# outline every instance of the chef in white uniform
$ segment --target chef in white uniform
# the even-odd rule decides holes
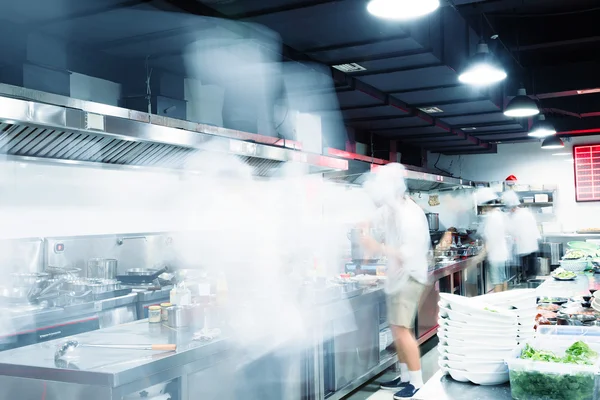
[[[514,244],[513,248],[516,256],[520,257],[521,265],[525,274],[529,274],[533,273],[533,258],[539,250],[539,241],[541,237],[535,217],[532,212],[528,209],[520,207],[520,201],[518,195],[513,191],[505,191],[502,196],[502,200],[508,214],[508,232],[512,239]]]
[[[508,222],[505,213],[498,207],[491,206],[498,200],[498,196],[490,188],[482,188],[477,193],[477,198],[478,204],[484,206],[482,218],[482,223],[479,229],[479,233],[484,242],[488,265],[487,272],[490,276],[490,280],[495,292],[501,292],[508,289],[508,278],[506,268],[506,264],[510,255],[507,237],[508,232],[507,227]]]

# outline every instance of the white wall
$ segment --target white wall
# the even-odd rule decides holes
[[[575,138],[562,150],[542,150],[539,142],[512,144],[498,144],[498,154],[492,154],[457,156],[441,156],[438,163],[437,167],[450,172],[457,176],[477,181],[503,181],[511,174],[516,176],[521,183],[556,184],[558,188],[555,204],[556,221],[562,231],[569,232],[588,227],[600,227],[600,203],[576,203],[575,198],[574,173],[572,160],[572,156],[553,156],[552,153],[565,152],[571,152],[572,145],[592,143],[600,143],[600,137],[588,137],[584,138]],[[434,169],[434,165],[438,158],[438,154],[430,154],[429,159],[429,168]]]

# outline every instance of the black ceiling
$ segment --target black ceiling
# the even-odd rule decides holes
[[[600,88],[596,74],[599,69],[600,31],[598,24],[600,5],[597,0],[452,0],[432,15],[410,23],[399,23],[380,20],[366,13],[366,0],[146,0],[104,0],[100,2],[73,0],[23,0],[0,3],[0,19],[67,41],[73,46],[99,51],[111,57],[144,58],[151,52],[154,64],[177,73],[183,68],[182,52],[204,30],[211,32],[211,37],[224,40],[237,34],[236,29],[209,19],[197,19],[196,15],[227,18],[260,24],[278,33],[283,43],[283,57],[304,62],[316,61],[328,65],[358,63],[367,71],[351,74],[331,69],[344,122],[362,135],[398,141],[400,146],[409,145],[447,154],[495,152],[497,142],[531,140],[526,133],[532,121],[505,117],[502,112],[504,105],[522,84],[538,98],[549,119],[561,132],[599,128],[600,94],[578,94],[578,90]],[[457,72],[473,52],[480,35],[488,39],[497,33],[499,40],[489,40],[492,50],[505,66],[509,75],[507,82],[490,89],[475,89],[458,83]],[[157,9],[177,11],[173,13],[150,12]],[[431,113],[432,106],[441,111]]]

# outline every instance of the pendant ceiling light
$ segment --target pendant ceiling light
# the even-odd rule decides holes
[[[490,85],[504,80],[507,76],[506,72],[502,67],[495,59],[489,51],[488,45],[483,41],[478,44],[476,53],[469,62],[467,67],[459,77],[459,81],[466,84],[481,86]]]
[[[534,123],[531,130],[528,135],[532,137],[544,138],[556,134],[556,130],[550,122],[546,120],[544,115],[540,115],[538,121]]]
[[[543,140],[542,145],[541,144],[542,149],[557,149],[564,148],[564,142],[557,136],[550,136]]]
[[[408,20],[417,18],[431,13],[440,7],[440,0],[372,0],[368,3],[367,10],[372,14],[381,18],[397,20]]]
[[[535,101],[528,97],[524,88],[520,88],[517,93],[517,96],[512,99],[508,104],[503,114],[510,117],[528,117],[536,115],[540,113],[540,111]]]

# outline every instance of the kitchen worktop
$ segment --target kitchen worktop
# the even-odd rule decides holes
[[[37,344],[0,353],[0,370],[3,375],[84,384],[116,387],[137,380],[142,376],[200,360],[211,356],[227,348],[227,341],[221,337],[209,342],[192,341],[193,332],[189,330],[177,330],[158,324],[149,324],[147,320],[142,320],[96,331],[80,334],[73,337],[81,343],[92,344],[178,344],[177,352],[158,352],[154,351],[93,348],[78,348],[71,352],[65,363],[56,362],[54,358],[55,351],[66,339],[61,339]]]
[[[510,387],[508,383],[496,386],[482,386],[469,383],[463,383],[455,381],[451,378],[439,370],[417,393],[412,400],[463,400],[467,399],[472,400],[508,400],[512,399]]]

